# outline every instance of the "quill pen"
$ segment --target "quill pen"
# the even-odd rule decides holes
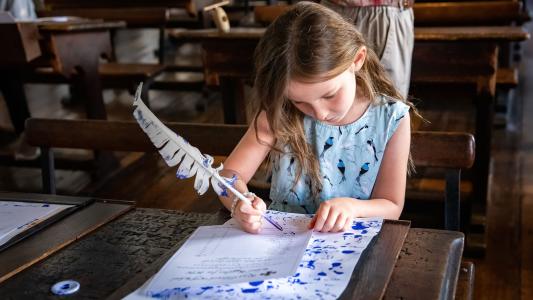
[[[163,124],[150,110],[142,101],[140,97],[142,86],[142,82],[137,89],[133,103],[134,109],[133,115],[136,120],[142,129],[148,136],[169,167],[179,165],[176,175],[179,179],[189,178],[196,175],[194,185],[194,187],[200,195],[204,194],[208,189],[210,184],[218,195],[224,196],[228,196],[228,190],[230,191],[242,201],[251,205],[251,201],[234,188],[236,177],[230,179],[220,176],[219,172],[223,167],[222,163],[218,168],[212,168],[213,158],[206,154],[202,154],[198,149],[190,144],[182,137],[175,133]],[[269,217],[264,215],[263,216],[266,220],[279,230],[283,230],[281,226]]]

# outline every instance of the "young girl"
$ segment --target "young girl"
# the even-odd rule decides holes
[[[256,65],[254,86],[257,109],[253,122],[240,142],[225,162],[224,176],[237,175],[236,189],[247,192],[246,184],[269,153],[272,166],[271,209],[291,212],[316,213],[308,227],[322,232],[337,232],[347,229],[352,223],[353,218],[377,216],[398,219],[403,208],[410,143],[410,131],[409,104],[404,101],[388,78],[375,53],[366,46],[361,34],[338,14],[318,4],[307,2],[300,2],[270,25],[256,48],[255,59]],[[262,226],[261,215],[267,207],[261,198],[250,195],[252,206],[240,201],[232,195],[220,199],[246,232],[257,233]]]

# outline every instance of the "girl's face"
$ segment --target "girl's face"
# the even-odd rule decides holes
[[[305,114],[317,120],[327,124],[336,125],[344,125],[353,122],[352,117],[355,109],[356,89],[356,81],[354,71],[356,66],[354,62],[347,70],[335,77],[326,81],[315,83],[308,83],[291,80],[288,87],[288,96],[293,105]]]

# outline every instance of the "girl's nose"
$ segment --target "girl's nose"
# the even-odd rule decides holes
[[[318,109],[314,109],[314,114],[316,119],[320,121],[325,121],[327,116],[327,111],[325,110]]]

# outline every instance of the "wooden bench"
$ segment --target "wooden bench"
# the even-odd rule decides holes
[[[103,88],[126,89],[133,92],[141,81],[143,84],[142,98],[149,104],[149,98],[148,91],[154,82],[156,77],[164,71],[165,66],[158,64],[130,63],[117,63],[112,62],[100,64],[98,71]],[[72,83],[71,79],[56,71],[52,68],[37,68],[27,73],[24,80],[29,83],[67,84]]]
[[[46,192],[55,193],[54,162],[52,148],[69,148],[113,151],[154,152],[155,148],[135,122],[119,122],[84,120],[29,119],[26,123],[28,142],[32,145],[41,147],[43,162],[43,188]],[[429,132],[412,132],[412,153],[416,167],[446,168],[445,223],[445,229],[459,230],[460,198],[460,184],[461,170],[471,167],[474,161],[475,144],[472,135],[463,133]],[[168,127],[178,133],[204,153],[214,156],[227,156],[233,149],[248,128],[244,125],[203,124],[167,123]],[[223,132],[224,138],[219,138]]]

